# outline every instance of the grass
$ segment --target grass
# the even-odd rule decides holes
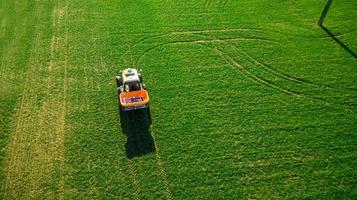
[[[0,196],[6,199],[356,199],[356,191],[356,113],[357,81],[356,58],[350,53],[356,51],[356,3],[351,0],[334,1],[324,25],[345,47],[341,45],[316,24],[324,5],[323,1],[219,1],[215,0],[199,1],[100,1],[96,0],[36,1],[3,0],[0,4],[1,115],[0,160]],[[142,68],[151,99],[152,127],[145,125],[147,117],[139,113],[120,119],[115,91],[114,77],[120,69],[133,65]]]

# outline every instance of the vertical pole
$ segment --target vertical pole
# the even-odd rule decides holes
[[[322,12],[322,13],[318,22],[318,25],[321,26],[322,26],[323,23],[329,9],[331,5],[332,1],[333,0],[327,0],[326,4],[323,11]]]

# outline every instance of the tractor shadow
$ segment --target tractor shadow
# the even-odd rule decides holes
[[[146,109],[141,109],[137,110],[125,111],[120,110],[120,117],[121,125],[123,132],[127,137],[127,140],[125,146],[126,150],[126,154],[129,159],[147,154],[155,151],[155,145],[154,141],[150,132],[151,118],[150,108]]]

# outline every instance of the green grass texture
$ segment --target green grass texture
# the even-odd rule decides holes
[[[105,0],[0,0],[0,7],[0,113],[0,199],[250,199],[357,199],[357,64],[356,60],[357,44],[357,2],[353,0],[334,1],[322,28],[317,23],[326,1],[316,0],[282,0],[278,1],[256,0]],[[142,68],[144,81],[149,90],[151,114],[141,110],[119,113],[114,77],[123,69],[128,67]]]

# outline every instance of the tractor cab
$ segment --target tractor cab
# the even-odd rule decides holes
[[[131,110],[136,109],[147,108],[148,106],[149,98],[148,93],[145,86],[142,82],[142,78],[140,73],[137,69],[131,68],[129,68],[122,71],[121,71],[120,75],[116,77],[117,86],[117,90],[119,101],[120,106],[122,110]]]

